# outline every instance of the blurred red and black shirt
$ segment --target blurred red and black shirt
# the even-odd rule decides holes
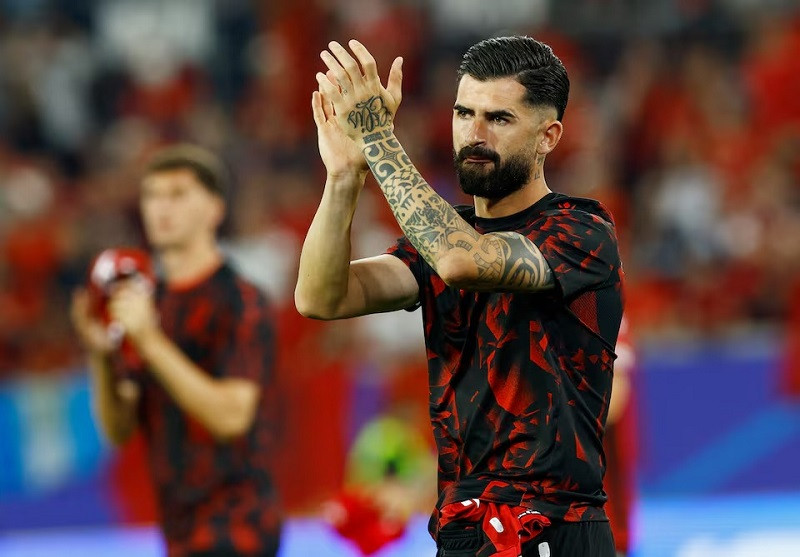
[[[133,373],[142,386],[140,420],[146,441],[150,468],[156,491],[162,526],[170,557],[205,552],[234,552],[238,555],[263,555],[277,545],[280,527],[278,504],[270,472],[275,426],[275,393],[273,388],[274,346],[275,333],[270,309],[264,296],[256,287],[239,277],[228,264],[223,264],[210,275],[192,284],[173,286],[157,285],[156,300],[163,330],[198,367],[215,378],[237,377],[251,380],[262,387],[254,424],[244,436],[227,442],[216,441],[201,424],[182,411],[156,379],[146,372]]]
[[[481,233],[516,230],[535,243],[551,266],[557,288],[539,293],[465,291],[447,286],[404,236],[388,251],[407,264],[418,281],[429,367],[430,413],[439,455],[439,507],[472,498],[529,507],[554,520],[575,521],[607,520],[603,507],[606,500],[602,482],[605,466],[602,439],[611,391],[615,345],[622,315],[622,271],[613,219],[606,209],[597,201],[550,193],[526,210],[504,217],[491,219],[475,217],[473,207],[457,207],[460,214]]]

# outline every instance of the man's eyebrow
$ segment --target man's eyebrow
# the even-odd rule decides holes
[[[485,114],[487,119],[492,120],[490,119],[499,118],[513,119],[517,118],[515,114],[509,110],[503,109],[498,109],[500,110],[488,111]],[[469,115],[474,115],[475,111],[472,109],[456,103],[453,108],[453,110],[458,112],[462,112]]]
[[[517,116],[510,111],[503,109],[499,110],[493,111],[486,111],[486,118],[490,120],[497,118],[515,119]]]

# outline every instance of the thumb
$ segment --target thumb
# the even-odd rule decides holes
[[[396,103],[398,107],[402,97],[402,71],[403,57],[397,57],[392,64],[388,78],[386,90],[392,97]]]

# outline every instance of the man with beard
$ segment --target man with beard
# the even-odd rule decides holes
[[[295,298],[298,311],[311,318],[335,319],[422,306],[429,367],[430,414],[439,456],[439,498],[429,526],[441,557],[460,555],[614,556],[614,544],[604,508],[602,438],[611,392],[615,344],[622,315],[622,271],[612,217],[600,203],[550,192],[542,172],[545,158],[559,142],[570,83],[564,66],[548,46],[527,36],[484,40],[468,49],[461,62],[453,119],[454,162],[463,191],[474,196],[474,207],[451,207],[422,178],[392,132],[401,96],[401,58],[394,61],[386,86],[381,85],[373,57],[361,43],[350,41],[351,52],[333,41],[321,55],[328,71],[316,74],[320,89],[311,96],[321,156],[328,173],[323,198],[303,246]],[[366,171],[372,171],[404,234],[386,254],[350,262],[350,226]]]

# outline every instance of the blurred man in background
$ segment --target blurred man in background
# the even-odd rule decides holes
[[[269,468],[272,419],[273,324],[266,299],[255,287],[242,279],[224,259],[217,245],[216,233],[225,216],[225,179],[222,164],[213,154],[194,146],[178,145],[157,153],[148,166],[140,189],[140,209],[146,235],[163,273],[153,294],[134,280],[124,280],[115,285],[108,306],[109,317],[123,332],[142,362],[138,370],[120,356],[103,325],[91,313],[86,292],[76,293],[73,303],[72,319],[89,355],[96,416],[110,441],[122,444],[140,427],[147,443],[150,468],[157,492],[163,531],[170,557],[275,556],[279,545],[280,520]]]
[[[349,42],[354,56],[334,41],[321,56],[329,71],[317,74],[319,89],[311,99],[321,153],[328,175],[321,203],[303,246],[295,301],[301,313],[315,318],[334,319],[422,306],[429,366],[430,412],[439,454],[439,499],[430,524],[441,557],[471,555],[557,555],[561,557],[611,557],[616,552],[604,508],[602,436],[610,398],[615,345],[622,315],[622,271],[613,219],[599,202],[552,193],[543,177],[544,160],[561,139],[569,86],[566,70],[549,46],[528,37],[505,37],[481,42],[469,48],[462,61],[452,123],[455,166],[463,192],[474,196],[474,207],[453,208],[423,179],[394,135],[394,117],[401,99],[401,58],[394,61],[386,87],[381,85],[373,57],[360,42]],[[350,262],[350,225],[367,169],[371,170],[405,236],[384,255]]]

